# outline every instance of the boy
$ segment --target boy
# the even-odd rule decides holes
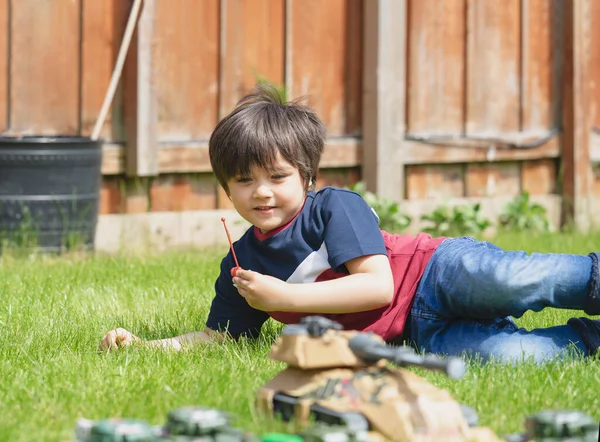
[[[313,110],[296,102],[282,103],[275,89],[265,86],[242,99],[233,112],[218,123],[208,144],[213,171],[238,213],[253,226],[233,245],[241,268],[233,277],[235,264],[231,251],[223,260],[205,330],[163,340],[147,341],[146,345],[178,349],[184,345],[219,340],[226,334],[233,336],[256,336],[269,316],[282,323],[296,323],[302,316],[319,314],[340,322],[345,328],[375,332],[390,342],[411,341],[421,350],[450,355],[472,354],[486,359],[517,360],[525,357],[540,361],[566,355],[575,348],[586,355],[595,354],[600,342],[600,324],[587,318],[571,319],[565,325],[529,331],[518,328],[510,317],[519,317],[528,310],[539,311],[546,307],[581,309],[592,315],[600,312],[598,253],[587,256],[506,252],[491,244],[468,238],[433,238],[427,234],[393,235],[379,229],[377,216],[357,193],[332,187],[313,191],[326,136],[325,127]],[[100,344],[102,349],[112,349],[142,341],[123,328],[106,333]]]

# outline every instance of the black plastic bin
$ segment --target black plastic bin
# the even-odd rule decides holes
[[[0,252],[3,244],[9,244],[18,248],[33,248],[43,252],[60,252],[74,246],[80,246],[93,251],[98,214],[101,179],[101,142],[86,137],[68,136],[34,136],[14,137],[0,136]]]

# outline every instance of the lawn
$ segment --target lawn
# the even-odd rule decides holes
[[[98,419],[114,416],[139,418],[158,425],[163,423],[167,411],[179,406],[193,404],[217,407],[235,414],[234,425],[257,432],[283,429],[283,425],[256,415],[252,407],[254,391],[283,367],[267,358],[268,351],[281,326],[268,322],[264,337],[259,340],[208,346],[181,353],[137,348],[110,354],[98,354],[98,342],[107,330],[122,326],[148,340],[202,329],[210,305],[214,280],[224,248],[217,251],[181,251],[152,256],[89,256],[17,258],[6,256],[0,261],[0,372],[3,382],[0,392],[0,440],[21,441],[64,441],[72,439],[74,424],[79,417]],[[466,377],[456,382],[436,373],[417,370],[434,384],[447,389],[461,402],[471,406],[479,413],[480,423],[502,434],[521,431],[524,417],[539,410],[550,408],[569,408],[582,410],[600,420],[599,393],[600,371],[597,360],[572,360],[537,366],[526,364],[511,366],[470,364]],[[554,235],[544,236],[502,235],[493,241],[506,248],[530,251],[585,253],[600,249],[600,235]],[[579,312],[553,310],[522,317],[518,323],[528,328],[562,323]]]

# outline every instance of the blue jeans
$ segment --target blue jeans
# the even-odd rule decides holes
[[[491,243],[478,241],[469,237],[447,239],[438,247],[427,266],[417,289],[409,319],[409,339],[421,350],[442,354],[461,356],[465,354],[479,357],[485,361],[491,358],[504,361],[529,359],[538,362],[575,353],[590,354],[580,334],[569,324],[531,330],[520,329],[511,318],[520,317],[528,310],[539,311],[546,307],[582,310],[591,297],[600,298],[598,291],[599,284],[591,274],[599,271],[590,256],[559,254],[527,254],[523,252],[504,251]]]

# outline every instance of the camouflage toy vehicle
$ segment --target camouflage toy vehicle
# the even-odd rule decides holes
[[[588,415],[578,410],[544,410],[529,416],[525,420],[526,433],[507,436],[506,440],[510,442],[526,442],[530,441],[543,442],[595,442],[599,440],[599,432],[598,423]]]
[[[167,416],[167,423],[163,426],[152,426],[145,422],[139,420],[114,418],[97,421],[82,419],[78,421],[75,430],[75,441],[80,442],[194,442],[257,442],[261,439],[251,434],[230,426],[228,414],[220,410],[204,407],[182,407],[170,411]]]
[[[442,371],[452,378],[461,378],[465,371],[465,363],[459,358],[442,359],[434,355],[420,355],[410,348],[389,346],[375,334],[342,330],[340,325],[324,317],[305,317],[301,323],[286,326],[271,349],[270,358],[287,364],[287,368],[277,375],[257,392],[257,407],[264,412],[278,416],[285,420],[292,420],[307,426],[312,420],[346,428],[353,433],[346,440],[426,441],[430,442],[501,441],[489,428],[474,427],[476,417],[473,412],[465,413],[469,409],[458,404],[447,391],[437,388],[420,377],[402,367],[413,366]],[[389,365],[390,360],[396,367]]]

